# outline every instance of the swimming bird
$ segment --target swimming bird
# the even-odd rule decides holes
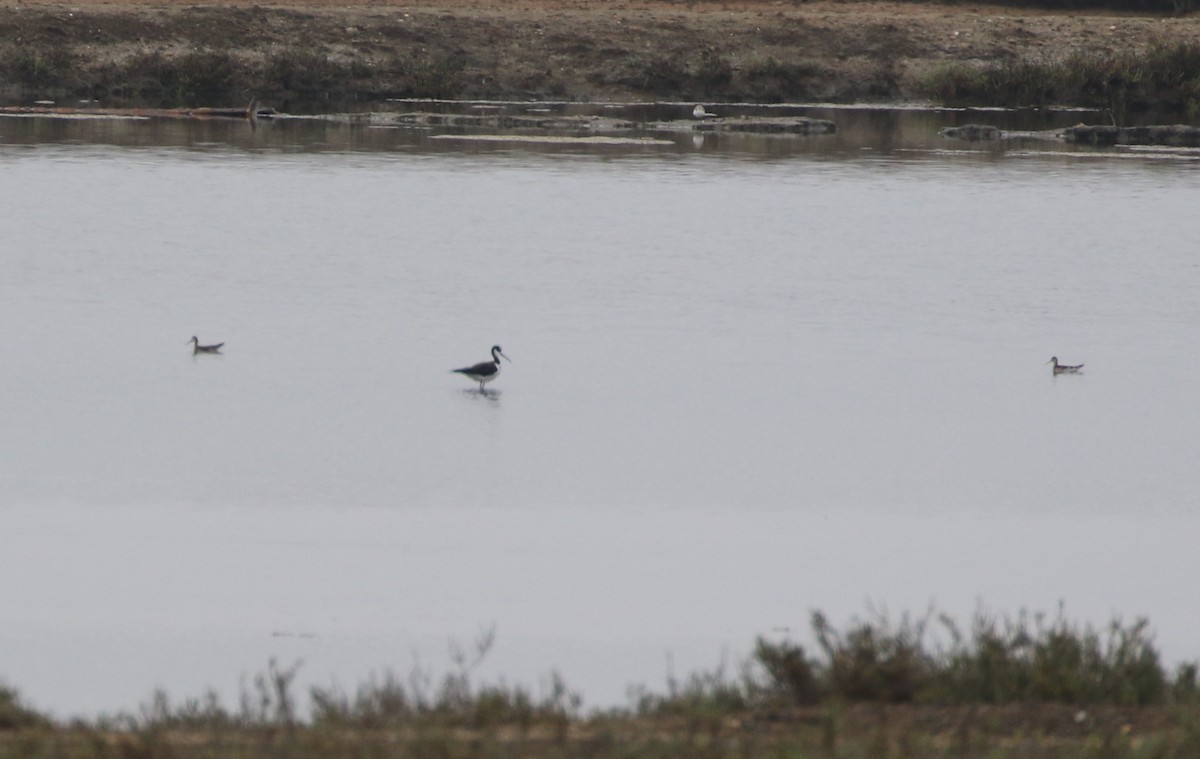
[[[492,358],[491,362],[482,362],[472,366],[453,370],[451,372],[463,374],[475,381],[479,382],[479,388],[482,393],[484,385],[499,376],[500,370],[500,356],[506,360],[511,361],[502,351],[501,347],[497,345],[491,348]]]
[[[1057,357],[1052,357],[1047,363],[1052,364],[1052,373],[1056,375],[1062,373],[1079,373],[1084,365],[1063,365],[1059,364]]]
[[[193,344],[194,347],[193,352],[194,355],[200,353],[219,353],[221,348],[224,344],[223,342],[211,345],[204,345],[200,344],[197,337],[193,336],[188,342]]]

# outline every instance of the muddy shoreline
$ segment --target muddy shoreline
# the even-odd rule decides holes
[[[252,98],[285,112],[315,113],[357,109],[396,98],[610,101],[693,100],[699,102],[923,102],[929,100],[931,74],[950,66],[974,67],[1050,60],[1072,54],[1099,56],[1134,53],[1166,45],[1200,45],[1200,18],[1136,17],[1104,12],[1053,13],[981,6],[947,6],[910,3],[790,2],[677,3],[444,0],[422,6],[386,2],[336,5],[299,1],[281,7],[243,3],[97,2],[0,5],[0,105],[89,102],[110,107],[243,107]]]

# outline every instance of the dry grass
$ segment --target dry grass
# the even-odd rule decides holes
[[[272,664],[247,687],[236,710],[226,709],[213,694],[176,703],[160,692],[138,713],[60,725],[23,705],[13,690],[0,697],[0,759],[135,757],[185,759],[283,757],[463,757],[547,757],[781,757],[843,759],[1191,759],[1200,754],[1200,688],[1194,663],[1169,673],[1161,664],[1146,621],[1114,621],[1100,630],[1056,616],[1023,613],[1007,618],[980,610],[964,633],[953,621],[933,614],[891,620],[877,613],[835,629],[823,615],[813,614],[813,633],[820,656],[811,658],[798,643],[758,641],[752,657],[733,673],[722,669],[668,682],[665,692],[641,691],[629,708],[584,713],[581,698],[556,675],[538,698],[520,687],[474,683],[473,673],[494,642],[494,630],[484,631],[471,646],[452,645],[453,670],[439,679],[417,669],[404,678],[390,673],[360,687],[354,694],[314,687],[310,712],[299,714],[294,684],[298,667]]]
[[[1127,102],[1186,109],[1196,85],[1165,52],[1200,44],[1200,26],[1166,11],[1140,17],[1101,9],[1056,14],[1041,7],[881,1],[823,0],[782,4],[768,0],[731,0],[725,3],[632,0],[617,7],[597,1],[535,0],[440,0],[418,6],[391,1],[294,0],[283,8],[244,1],[146,4],[140,0],[114,0],[105,3],[0,5],[0,102],[88,99],[105,106],[243,106],[252,97],[280,110],[298,112],[364,109],[392,97],[603,100],[792,101],[891,102],[935,97],[1005,105],[1047,101]],[[1136,84],[1081,65],[1090,61],[1126,60],[1142,60],[1143,67],[1117,69],[1143,77]],[[1044,60],[1079,62],[1077,76],[1046,85]]]

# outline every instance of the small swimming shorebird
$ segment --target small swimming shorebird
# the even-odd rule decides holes
[[[1079,373],[1084,365],[1063,365],[1059,364],[1057,357],[1052,357],[1047,363],[1052,364],[1052,373],[1056,375],[1062,373]]]
[[[197,337],[193,336],[188,342],[194,345],[193,353],[194,355],[200,353],[219,353],[221,348],[224,344],[223,342],[211,345],[204,345],[200,344]]]
[[[472,366],[450,371],[463,374],[475,381],[479,382],[480,393],[484,391],[484,385],[499,376],[500,370],[500,356],[506,360],[511,361],[502,351],[501,347],[497,345],[491,348],[492,361],[479,363]]]

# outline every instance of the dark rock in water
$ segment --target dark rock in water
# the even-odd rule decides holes
[[[757,133],[762,134],[783,134],[816,135],[831,134],[837,131],[836,125],[829,120],[801,117],[737,117],[735,118],[714,118],[702,122],[677,124],[673,122],[654,124],[659,128],[677,128],[681,126],[697,131]]]
[[[963,126],[947,127],[940,130],[939,134],[944,137],[971,141],[996,140],[1002,138],[1002,133],[999,128],[991,125],[968,124]]]
[[[596,120],[583,118],[497,114],[444,114],[422,113],[387,114],[391,122],[397,125],[431,127],[475,128],[494,129],[538,129],[542,130],[587,128]],[[611,128],[620,128],[620,123],[612,123]]]
[[[1068,142],[1100,146],[1125,145],[1171,146],[1176,147],[1200,147],[1200,127],[1180,125],[1125,127],[1102,125],[1080,125],[1065,129],[1062,133],[1062,138]]]
[[[634,130],[710,131],[715,132],[744,132],[769,134],[816,135],[836,133],[836,125],[829,120],[801,117],[709,117],[701,121],[691,118],[684,120],[645,122],[596,116],[570,116],[514,115],[499,113],[471,114],[442,114],[411,112],[396,114],[371,114],[371,123],[395,126],[472,128],[495,130],[585,131],[591,133],[603,133]]]

